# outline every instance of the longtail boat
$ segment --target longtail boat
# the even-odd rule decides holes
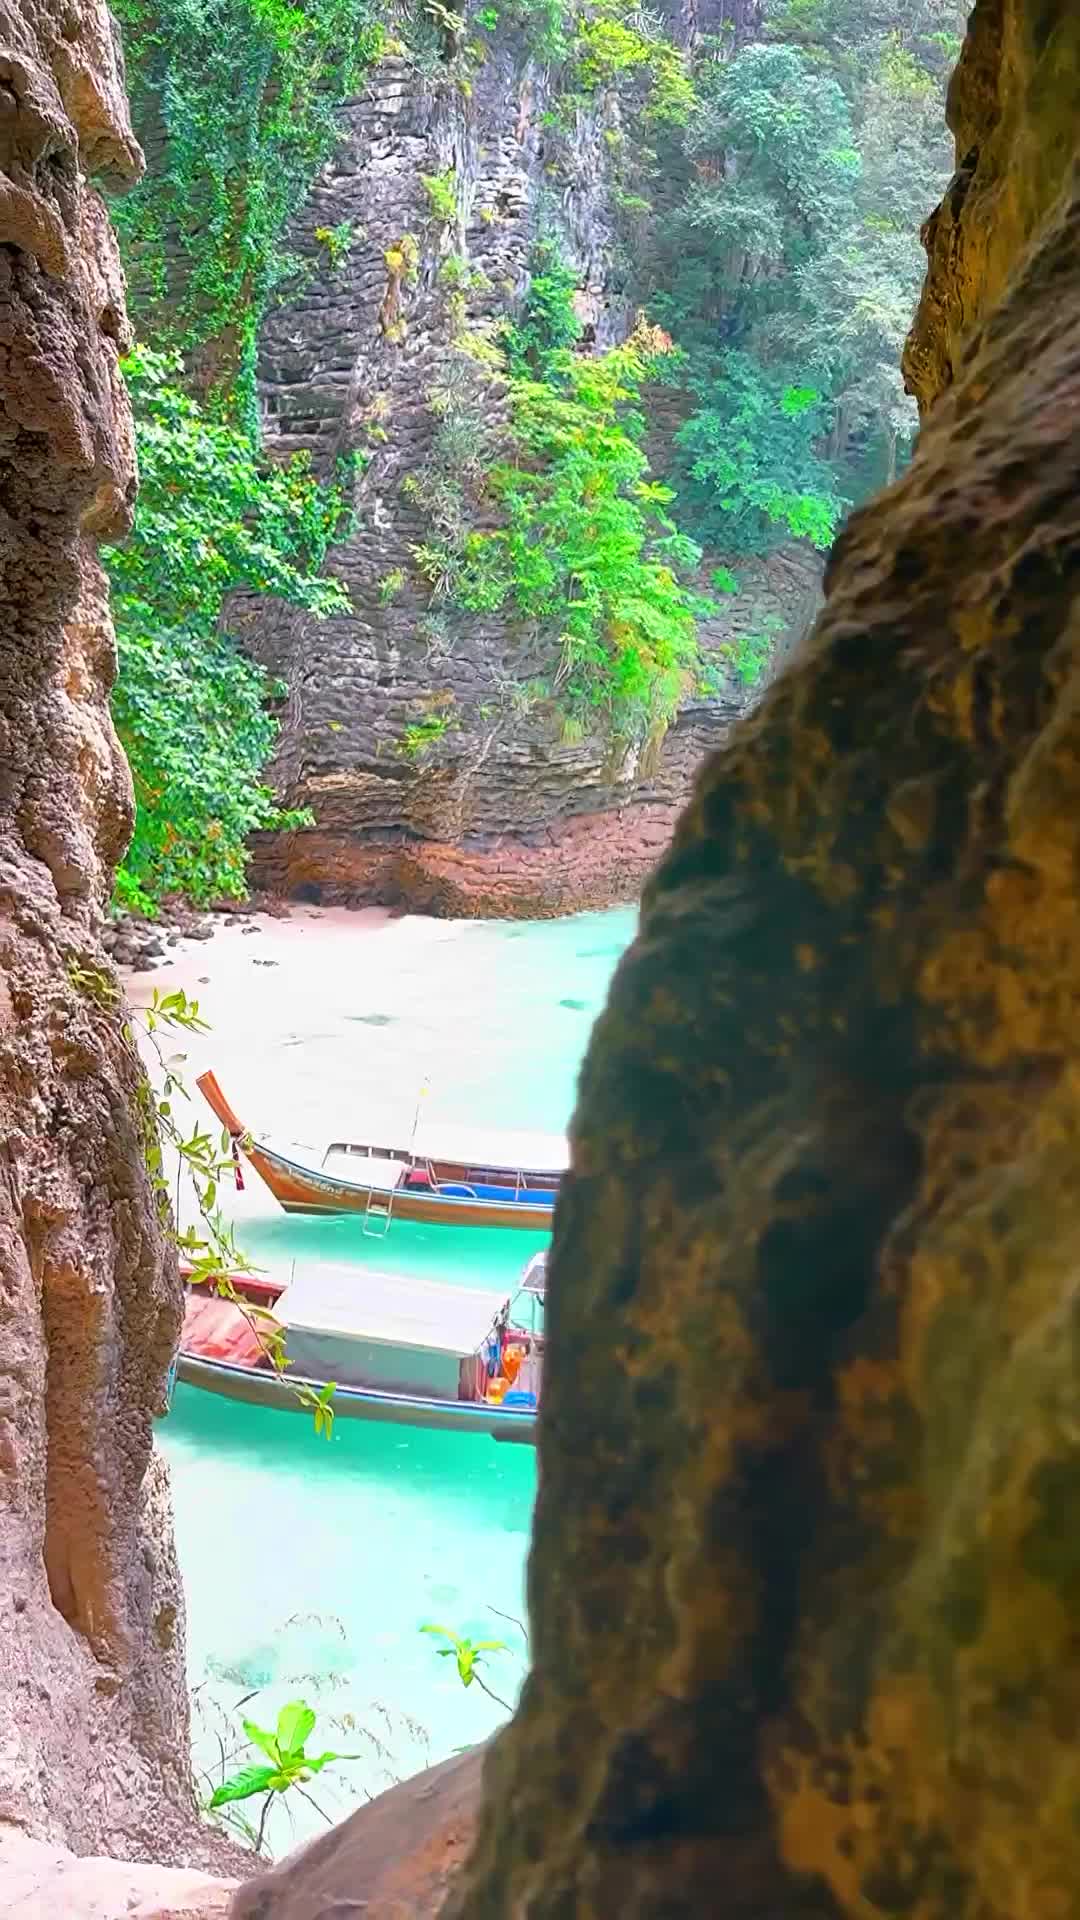
[[[227,1100],[213,1072],[205,1072],[196,1083],[233,1143],[234,1159],[242,1152],[286,1212],[323,1215],[356,1214],[363,1217],[365,1233],[382,1238],[395,1218],[435,1225],[512,1227],[533,1231],[550,1231],[560,1178],[569,1163],[565,1138],[533,1134],[482,1134],[417,1125],[409,1148],[338,1140],[330,1142],[318,1167],[307,1166],[252,1137]]]
[[[534,1442],[542,1372],[545,1255],[530,1260],[515,1293],[480,1291],[361,1269],[314,1267],[285,1284],[246,1273],[229,1277],[237,1300],[222,1297],[203,1286],[190,1286],[174,1378],[228,1399],[274,1409],[305,1411],[305,1401],[296,1388],[319,1394],[333,1381],[332,1408],[336,1418],[363,1419],[451,1431],[486,1433],[501,1441]],[[265,1328],[282,1330],[287,1371],[283,1373],[268,1356]]]

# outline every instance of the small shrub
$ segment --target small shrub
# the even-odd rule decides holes
[[[328,1751],[316,1755],[307,1753],[306,1744],[316,1725],[316,1712],[300,1699],[282,1706],[273,1732],[246,1718],[241,1722],[250,1747],[265,1755],[262,1763],[251,1764],[219,1783],[207,1803],[211,1812],[260,1795],[264,1796],[255,1842],[256,1852],[261,1851],[268,1815],[275,1798],[296,1790],[307,1800],[306,1783],[332,1763],[362,1758],[359,1754]]]
[[[451,716],[443,712],[429,714],[420,721],[407,726],[397,744],[396,751],[399,757],[415,761],[422,757],[445,737],[452,725]]]
[[[751,688],[759,684],[768,669],[784,629],[784,623],[778,616],[768,615],[762,621],[760,631],[739,635],[726,650],[731,660],[735,676],[744,687]]]
[[[406,583],[406,575],[400,567],[390,570],[380,581],[378,590],[380,604],[389,605],[403,589]]]
[[[454,168],[450,168],[436,175],[421,174],[420,178],[426,192],[431,210],[436,219],[444,225],[452,225],[457,217],[457,178]]]
[[[351,221],[345,220],[332,227],[320,226],[315,229],[314,237],[319,244],[324,247],[329,258],[331,269],[335,271],[348,257],[356,243],[358,236]]]
[[[389,274],[403,284],[414,285],[417,281],[420,253],[419,244],[415,236],[407,232],[385,250],[384,257]]]

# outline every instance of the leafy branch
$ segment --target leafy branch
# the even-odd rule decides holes
[[[199,1125],[187,1136],[173,1112],[175,1097],[190,1098],[181,1071],[187,1056],[166,1052],[159,1037],[164,1032],[208,1033],[209,1027],[200,1014],[198,1000],[190,1000],[181,988],[164,994],[155,988],[149,1007],[137,1011],[161,1072],[161,1089],[157,1092],[143,1068],[131,1023],[125,1022],[121,1034],[139,1073],[136,1098],[141,1125],[144,1158],[162,1223],[186,1261],[189,1285],[205,1286],[237,1308],[257,1338],[262,1353],[277,1374],[284,1379],[289,1362],[284,1349],[284,1333],[271,1312],[247,1300],[237,1288],[231,1275],[251,1269],[217,1203],[219,1181],[234,1165],[234,1141],[225,1129],[217,1140]],[[190,1178],[202,1227],[181,1230],[173,1215],[165,1169],[164,1145],[167,1141]],[[333,1381],[317,1390],[303,1382],[286,1381],[300,1405],[312,1413],[316,1433],[331,1437],[334,1422]],[[106,977],[68,968],[73,984],[101,979],[113,987]]]
[[[436,1624],[426,1624],[419,1629],[423,1633],[446,1639],[450,1643],[439,1650],[439,1657],[455,1659],[459,1677],[465,1689],[475,1683],[490,1698],[507,1712],[512,1712],[511,1705],[489,1687],[477,1669],[485,1662],[488,1654],[509,1651],[507,1643],[497,1640],[483,1640],[475,1642],[467,1637],[460,1636],[447,1627]]]
[[[264,1798],[255,1844],[257,1853],[261,1851],[268,1817],[275,1798],[295,1791],[331,1825],[330,1818],[306,1790],[306,1784],[333,1762],[361,1759],[361,1754],[330,1751],[309,1755],[305,1746],[316,1725],[316,1712],[299,1698],[282,1706],[273,1732],[246,1718],[241,1722],[249,1743],[266,1757],[262,1763],[251,1764],[221,1782],[208,1800],[211,1811],[262,1794]]]

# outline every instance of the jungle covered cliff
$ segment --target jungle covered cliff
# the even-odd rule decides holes
[[[120,896],[141,905],[171,891],[206,898],[240,887],[253,834],[256,878],[279,891],[336,900],[386,899],[446,913],[544,913],[631,896],[660,850],[701,755],[756,695],[816,612],[822,557],[847,507],[908,458],[916,419],[897,369],[923,266],[916,228],[948,177],[942,95],[963,20],[956,1],[738,0],[652,13],[618,0],[523,0],[456,11],[431,0],[391,9],[372,0],[184,0],[168,8],[120,0],[134,119],[149,160],[146,181],[115,208],[141,352],[130,370],[140,435],[143,533],[111,560],[123,663],[115,715],[134,769],[140,820]]]

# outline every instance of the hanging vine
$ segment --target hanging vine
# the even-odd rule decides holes
[[[382,52],[384,36],[372,0],[321,0],[306,7],[275,0],[113,0],[122,27],[135,122],[152,158],[146,179],[113,207],[140,335],[156,346],[179,347],[194,365],[199,385],[256,436],[255,357],[260,320],[276,289],[296,273],[300,263],[281,248],[285,226],[335,146],[338,110]]]

